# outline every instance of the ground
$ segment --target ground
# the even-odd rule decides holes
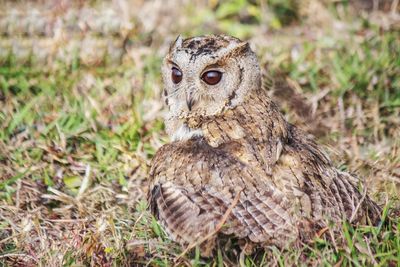
[[[400,201],[400,29],[399,1],[302,1],[288,0],[248,1],[122,0],[109,2],[91,1],[1,1],[0,20],[0,266],[167,266],[171,265],[226,266],[241,264],[245,266],[275,265],[348,266],[400,266]],[[297,248],[268,247],[250,256],[236,254],[221,245],[213,258],[200,258],[196,250],[182,255],[180,248],[169,240],[147,209],[147,173],[151,159],[157,149],[169,141],[162,122],[163,108],[161,97],[160,63],[171,42],[181,33],[184,37],[209,33],[226,33],[249,41],[259,57],[265,75],[264,84],[289,120],[315,136],[339,168],[356,174],[368,188],[370,194],[383,208],[382,223],[377,226],[352,226],[344,222],[341,235],[330,240],[328,231],[317,233],[314,242]]]

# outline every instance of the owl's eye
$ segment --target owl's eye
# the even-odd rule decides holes
[[[222,77],[222,73],[218,71],[212,70],[214,71],[209,71],[204,73],[201,78],[203,81],[210,85],[214,85],[220,82],[220,81]]]
[[[179,84],[177,83],[181,82],[183,74],[182,73],[178,68],[174,67],[172,68],[171,77],[174,84]]]

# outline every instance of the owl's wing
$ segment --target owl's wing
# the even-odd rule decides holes
[[[165,146],[159,150],[153,160],[151,175],[151,186],[149,198],[152,212],[159,220],[171,237],[176,241],[182,244],[190,244],[213,232],[222,219],[225,213],[232,204],[237,194],[240,194],[238,203],[233,207],[221,231],[225,234],[232,234],[239,238],[247,238],[254,242],[266,242],[281,245],[291,239],[297,239],[298,233],[290,214],[292,205],[281,192],[268,183],[267,179],[263,179],[249,167],[223,151],[208,146],[205,142],[197,141],[190,143],[175,143]]]

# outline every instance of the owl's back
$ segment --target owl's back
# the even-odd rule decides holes
[[[185,245],[192,244],[208,234],[213,232],[238,194],[239,199],[232,209],[221,232],[225,234],[231,234],[240,239],[247,239],[254,243],[282,246],[294,240],[310,239],[318,229],[327,225],[329,221],[337,222],[343,219],[359,222],[369,220],[375,223],[379,218],[380,209],[364,193],[359,191],[356,178],[334,168],[329,160],[314,141],[284,120],[273,104],[261,91],[249,99],[252,104],[232,111],[208,121],[201,121],[204,136],[165,145],[157,152],[152,164],[150,201],[152,210],[174,240]],[[206,247],[212,248],[213,238]],[[251,109],[257,109],[257,114]]]

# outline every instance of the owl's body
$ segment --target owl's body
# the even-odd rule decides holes
[[[330,161],[317,144],[294,126],[288,123],[261,87],[261,79],[256,57],[247,44],[229,36],[208,36],[176,41],[165,60],[163,68],[166,101],[169,111],[166,121],[167,131],[175,141],[160,148],[153,160],[150,175],[151,180],[149,197],[152,212],[164,227],[172,239],[183,245],[193,244],[214,231],[226,213],[227,218],[219,232],[257,244],[282,246],[295,240],[308,240],[319,229],[331,222],[338,222],[344,219],[354,222],[376,222],[379,218],[379,209],[373,201],[361,191],[356,178],[333,167]],[[210,254],[217,234],[203,243],[203,255]],[[171,68],[179,68],[177,72],[171,74]],[[233,203],[237,196],[237,203]]]

